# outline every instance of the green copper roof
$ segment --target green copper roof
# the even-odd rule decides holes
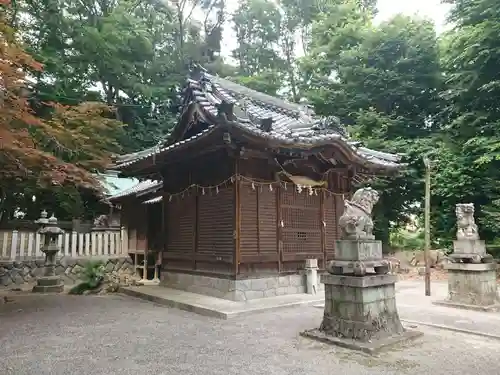
[[[100,180],[102,185],[105,190],[105,194],[109,196],[117,194],[134,186],[138,184],[138,180],[134,178],[122,178],[118,177],[118,172],[114,171],[108,171],[102,174],[97,174],[96,177]]]

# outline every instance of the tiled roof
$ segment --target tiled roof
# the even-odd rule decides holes
[[[138,183],[132,187],[128,189],[122,191],[114,195],[109,197],[108,200],[114,200],[128,196],[134,195],[139,196],[147,193],[156,191],[161,188],[163,184],[162,181],[145,180]]]
[[[271,141],[279,146],[286,148],[299,148],[304,149],[330,144],[334,142],[348,149],[357,162],[385,169],[395,169],[400,167],[401,156],[377,151],[360,146],[360,142],[349,140],[347,132],[336,117],[320,117],[315,115],[313,111],[306,106],[288,102],[256,91],[222,78],[203,73],[198,80],[189,79],[184,94],[190,103],[196,103],[211,124],[203,131],[189,138],[177,142],[171,137],[167,137],[165,144],[133,154],[125,155],[118,162],[115,168],[122,168],[154,155],[169,151],[196,140],[210,133],[220,122],[218,115],[223,104],[232,106],[233,117],[228,120],[229,125],[242,131]]]
[[[195,96],[195,100],[202,104],[204,108],[213,114],[217,115],[217,106],[222,100],[234,104],[237,122],[244,126],[260,129],[260,123],[262,119],[273,118],[272,129],[268,134],[297,143],[296,138],[309,139],[311,135],[318,133],[332,132],[347,137],[346,129],[340,123],[339,119],[333,116],[327,117],[319,117],[315,115],[313,110],[307,106],[289,102],[269,95],[258,92],[225,79],[207,74],[199,81],[189,80],[188,84]],[[310,143],[314,143],[313,139]]]
[[[209,125],[208,128],[193,136],[188,138],[172,144],[168,144],[163,147],[159,146],[147,149],[137,153],[124,155],[121,160],[116,161],[115,168],[119,169],[135,163],[139,161],[161,153],[169,151],[192,142],[211,132],[215,127],[215,125]]]

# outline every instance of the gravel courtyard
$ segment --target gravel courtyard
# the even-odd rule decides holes
[[[260,374],[273,375],[312,374],[317,375],[410,374],[415,375],[432,373],[442,375],[498,374],[498,360],[494,354],[500,352],[500,342],[479,337],[420,327],[425,336],[414,344],[376,357],[371,357],[308,340],[298,336],[298,331],[319,326],[322,310],[312,307],[298,307],[222,321],[163,307],[119,295],[104,296],[40,296],[20,297],[14,301],[0,306],[0,375],[41,375],[48,374],[89,375],[185,374],[202,375],[253,375]]]

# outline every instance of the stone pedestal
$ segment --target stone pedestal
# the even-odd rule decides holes
[[[59,293],[63,292],[64,288],[64,284],[59,276],[45,276],[37,279],[37,285],[34,286],[32,291],[36,293]]]
[[[339,240],[335,242],[336,255],[334,260],[327,265],[327,269],[330,273],[339,275],[344,274],[352,274],[356,276],[365,276],[369,271],[369,269],[373,269],[376,274],[387,274],[389,270],[389,265],[388,261],[383,259],[382,249],[382,245],[381,241],[373,240]]]
[[[496,263],[473,264],[461,263],[451,263],[444,266],[448,273],[448,298],[443,301],[436,301],[435,304],[468,309],[489,311],[494,310],[499,310],[499,300],[497,291],[496,270]]]
[[[335,261],[331,261],[327,268],[330,274],[321,275],[321,280],[325,288],[325,303],[323,319],[319,328],[303,332],[302,335],[337,345],[370,353],[376,352],[384,348],[422,335],[418,332],[405,330],[400,321],[396,305],[395,292],[396,275],[387,275],[389,268],[387,261],[382,259],[382,247],[380,241],[370,240],[343,240],[337,242]]]
[[[325,334],[367,342],[371,340],[378,340],[397,335],[401,335],[404,331],[398,316],[395,297],[395,284],[397,276],[390,275],[358,277],[352,276],[343,276],[324,274],[320,279],[325,285],[325,304],[323,320],[320,329]]]
[[[484,241],[480,240],[478,227],[475,223],[474,216],[475,209],[473,203],[461,203],[456,205],[457,227],[457,238],[454,242],[454,251],[449,257],[452,262],[444,267],[448,272],[448,299],[436,302],[434,304],[478,310],[498,310],[498,300],[496,276],[496,264],[492,256],[486,253],[486,247]]]
[[[472,263],[476,264],[483,263],[493,263],[493,257],[489,254],[486,253],[486,249],[485,242],[481,240],[477,239],[460,239],[454,241],[454,252],[449,256],[452,261],[467,263]]]

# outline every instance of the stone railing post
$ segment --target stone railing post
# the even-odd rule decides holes
[[[317,275],[318,269],[318,260],[316,259],[308,259],[307,258],[305,267],[306,275],[306,293],[309,294],[313,294],[313,295],[317,294],[318,284],[318,279]]]
[[[128,231],[126,227],[122,226],[120,230],[120,254],[123,255],[127,255],[128,253]]]

